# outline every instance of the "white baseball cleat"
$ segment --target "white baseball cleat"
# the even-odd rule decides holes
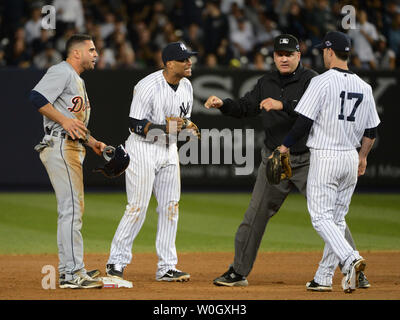
[[[342,282],[342,287],[344,292],[347,293],[351,293],[356,289],[358,285],[359,277],[360,272],[365,270],[366,265],[366,261],[364,259],[360,258],[361,259],[354,260],[351,264],[348,273],[343,277]]]

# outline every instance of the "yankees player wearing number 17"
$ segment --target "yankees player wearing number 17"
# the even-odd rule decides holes
[[[154,193],[157,203],[158,222],[156,238],[156,249],[158,257],[156,276],[156,281],[189,281],[190,275],[177,269],[176,266],[178,261],[175,243],[178,221],[180,193],[180,182],[179,161],[175,134],[181,130],[184,118],[189,119],[193,103],[193,88],[187,77],[191,76],[192,63],[190,57],[197,53],[188,51],[184,44],[176,42],[167,45],[161,53],[165,68],[147,76],[135,85],[129,116],[131,133],[126,142],[125,146],[130,158],[130,164],[126,171],[126,189],[128,204],[112,241],[109,258],[106,267],[106,271],[109,276],[122,278],[124,268],[131,262],[133,242],[142,227],[152,193]]]
[[[329,70],[311,80],[310,84],[295,109],[299,116],[280,148],[281,153],[288,152],[288,148],[294,145],[299,138],[309,133],[307,142],[311,155],[307,186],[307,202],[312,224],[315,229],[325,242],[323,257],[313,280],[307,283],[307,289],[315,287],[323,288],[331,286],[334,272],[340,262],[343,266],[343,271],[342,287],[344,292],[349,293],[355,290],[358,285],[359,273],[365,269],[366,262],[355,249],[351,247],[344,237],[346,224],[345,217],[349,209],[350,202],[359,176],[365,173],[367,162],[367,157],[373,145],[380,120],[377,113],[371,86],[348,69],[347,62],[350,50],[350,40],[346,35],[340,32],[328,32],[319,48],[323,49],[324,64]]]

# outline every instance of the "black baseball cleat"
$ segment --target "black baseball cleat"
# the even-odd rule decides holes
[[[95,270],[87,271],[87,275],[92,278],[94,279],[95,278],[99,276],[101,272],[99,272],[101,271],[97,269],[93,269]]]
[[[106,274],[111,277],[116,277],[122,279],[123,279],[123,275],[124,267],[120,267],[114,264],[107,264],[106,267]]]
[[[182,282],[189,281],[190,277],[191,276],[187,273],[177,270],[170,269],[172,270],[168,270],[162,277],[155,279],[158,281],[177,282]]]
[[[362,289],[366,289],[370,287],[372,287],[371,286],[367,278],[364,273],[364,272],[361,271],[359,274],[358,279],[358,284],[357,288]]]
[[[318,283],[313,280],[312,280],[308,282],[307,281],[306,288],[309,291],[327,292],[333,291],[332,290],[332,286],[327,286],[318,284]]]
[[[248,286],[248,282],[246,278],[240,274],[236,273],[232,265],[227,272],[226,272],[221,276],[213,280],[214,285],[221,286],[227,286],[231,287],[236,286]]]

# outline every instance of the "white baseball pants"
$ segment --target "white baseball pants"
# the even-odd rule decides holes
[[[353,260],[360,258],[359,252],[353,249],[344,237],[346,226],[345,217],[348,211],[352,195],[356,186],[359,158],[356,150],[346,151],[320,150],[311,149],[310,166],[307,185],[307,203],[313,227],[323,239],[325,243],[324,252],[314,279],[318,283],[322,285],[331,285],[334,272],[339,262],[343,264],[343,272],[347,273],[350,265]]]
[[[130,164],[126,171],[126,188],[128,204],[112,241],[108,264],[117,264],[124,267],[132,261],[132,245],[144,222],[151,195],[154,193],[157,203],[158,222],[155,246],[158,258],[156,278],[162,277],[169,269],[174,269],[178,261],[175,243],[178,221],[180,193],[180,185],[179,160],[176,143],[168,147],[164,144],[152,143],[136,140],[132,133],[127,140],[125,146],[130,158]]]

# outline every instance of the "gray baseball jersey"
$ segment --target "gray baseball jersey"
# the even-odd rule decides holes
[[[57,237],[59,260],[59,273],[64,274],[67,281],[73,279],[78,271],[85,273],[83,258],[83,240],[81,232],[82,222],[82,217],[84,210],[84,191],[82,166],[86,152],[85,147],[78,141],[73,141],[62,135],[65,131],[60,124],[53,121],[44,116],[43,126],[51,131],[45,130],[45,136],[41,143],[35,149],[40,152],[40,158],[48,174],[56,195],[57,201],[58,220]],[[82,120],[87,127],[90,114],[90,106],[86,91],[84,82],[68,62],[64,61],[51,67],[33,89],[41,94],[60,112],[67,117]]]
[[[64,61],[49,68],[45,75],[33,89],[41,94],[53,105],[55,109],[62,113],[66,117],[79,119],[84,122],[85,126],[88,125],[90,114],[90,105],[86,90],[84,81],[76,72],[68,62]],[[63,131],[61,125],[44,116],[44,127],[52,130]]]

